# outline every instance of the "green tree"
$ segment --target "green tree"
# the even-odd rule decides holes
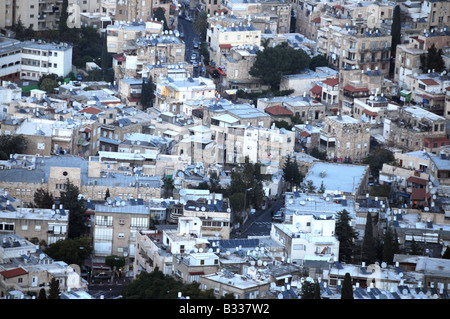
[[[427,73],[429,69],[430,71],[434,70],[434,71],[439,73],[445,70],[445,63],[442,57],[443,53],[442,49],[437,49],[434,43],[433,43],[430,48],[428,48],[427,54],[421,55],[421,70],[425,73]]]
[[[49,294],[47,299],[60,299],[60,292],[59,285],[59,281],[52,277],[52,278],[49,285]]]
[[[0,135],[0,160],[9,160],[11,155],[18,154],[23,154],[27,148],[28,142],[26,138],[22,135],[7,135],[3,134],[5,135]]]
[[[317,55],[313,57],[312,57],[310,62],[309,67],[311,70],[315,71],[317,67],[324,67],[328,66],[328,61],[326,57],[326,55]]]
[[[215,171],[210,174],[209,183],[209,189],[211,193],[220,193],[222,192],[222,188],[220,185],[220,179],[217,173]]]
[[[39,293],[37,297],[37,299],[47,299],[47,295],[46,292],[44,288],[41,288],[39,291]]]
[[[155,11],[153,17],[155,19],[157,19],[157,21],[162,21],[163,23],[163,29],[164,31],[169,30],[169,28],[166,20],[165,13],[165,9],[161,7],[158,7]]]
[[[63,206],[63,208],[69,210],[69,227],[68,238],[74,239],[83,236],[87,233],[86,217],[85,213],[87,209],[85,204],[85,200],[81,196],[78,187],[71,183],[70,180],[67,180],[64,191],[61,192],[60,197],[60,202]]]
[[[205,42],[206,41],[207,23],[207,15],[206,11],[200,11],[195,18],[193,22],[193,29],[197,34],[198,32],[201,42]]]
[[[101,62],[102,80],[105,81],[106,81],[108,76],[108,72],[107,72],[109,67],[110,61],[109,61],[111,58],[107,50],[107,38],[106,34],[104,34],[102,40],[102,47]]]
[[[91,255],[92,249],[89,238],[86,237],[73,238],[75,239],[68,238],[63,240],[59,240],[45,248],[44,252],[54,260],[63,261],[69,264],[76,264],[80,266],[80,267],[84,265],[85,260]]]
[[[370,169],[374,175],[378,175],[380,170],[381,170],[384,163],[391,163],[395,161],[395,159],[394,155],[391,150],[380,148],[378,148],[364,160],[364,164],[369,164]]]
[[[362,261],[366,262],[368,264],[373,264],[375,261],[377,254],[376,249],[376,245],[374,237],[373,227],[373,223],[371,213],[368,212],[367,215],[365,229],[362,246]]]
[[[355,230],[351,225],[351,220],[350,215],[348,211],[344,209],[343,211],[337,213],[336,217],[335,228],[335,234],[339,242],[339,261],[347,263],[351,263],[353,261],[353,257],[355,246],[355,241],[358,237],[358,234]]]
[[[54,204],[54,200],[53,195],[46,190],[42,188],[39,188],[35,191],[34,196],[34,207],[39,208],[51,209]]]
[[[394,228],[393,246],[394,255],[395,254],[399,254],[400,252],[399,240],[396,228]]]
[[[62,2],[62,6],[59,19],[59,32],[61,37],[63,37],[66,33],[68,29],[67,22],[68,16],[68,0],[63,0]]]
[[[140,101],[143,109],[144,111],[149,108],[153,107],[154,103],[154,84],[151,76],[147,77],[149,78],[143,78],[141,93]]]
[[[168,198],[172,196],[173,196],[173,191],[175,187],[173,178],[170,176],[166,176],[162,179],[162,183],[163,193],[164,198]]]
[[[392,38],[391,43],[391,56],[394,57],[396,56],[396,48],[398,44],[401,44],[401,13],[400,6],[396,5],[394,8],[393,14],[393,18],[391,28],[391,34]]]
[[[352,280],[351,274],[347,272],[344,277],[344,280],[342,285],[341,294],[341,299],[354,299],[353,293]]]
[[[112,255],[105,257],[105,263],[111,270],[114,277],[115,272],[125,266],[125,259],[126,258],[115,255]]]
[[[320,160],[327,160],[327,153],[325,152],[320,152],[318,148],[317,147],[313,147],[310,152],[310,155]]]
[[[214,299],[214,293],[210,290],[203,291],[199,287],[199,283],[195,282],[189,284],[185,284],[171,276],[163,274],[157,267],[153,272],[142,272],[130,283],[125,286],[121,293],[123,299],[174,299],[178,298],[178,293],[181,293],[185,297],[189,297],[192,299]]]
[[[383,247],[383,256],[382,260],[389,264],[392,264],[394,259],[394,250],[393,246],[394,242],[393,233],[390,227],[388,227],[385,231],[383,244],[382,249]]]
[[[316,281],[315,286],[314,295],[314,299],[321,299],[321,294],[320,285],[318,281]]]
[[[415,241],[414,237],[413,236],[411,243],[410,252],[411,250],[411,255],[423,255],[423,251],[419,244]]]
[[[305,280],[302,284],[301,290],[300,295],[301,293],[301,299],[315,299],[315,287],[314,282],[308,281],[310,280]]]
[[[53,93],[55,88],[58,88],[59,86],[58,82],[55,80],[49,78],[44,78],[39,86],[39,89],[47,92],[48,93]]]
[[[104,199],[106,200],[111,197],[110,192],[108,187],[106,191],[105,198]]]
[[[303,175],[300,171],[298,164],[296,160],[291,160],[291,156],[289,155],[288,155],[285,162],[283,166],[283,177],[286,182],[289,183],[290,189],[294,186],[300,186],[303,179]]]
[[[299,73],[309,66],[310,58],[306,52],[300,49],[296,50],[284,43],[274,47],[268,47],[263,50],[257,51],[256,55],[256,59],[249,71],[249,75],[259,78],[264,83],[269,84],[274,91],[280,90],[279,88],[282,76],[286,75]]]
[[[25,28],[22,22],[20,16],[18,20],[12,27],[12,32],[13,30],[15,34],[15,38],[22,41],[25,37]]]

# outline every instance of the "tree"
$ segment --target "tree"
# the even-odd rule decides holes
[[[142,272],[130,283],[125,286],[121,293],[123,299],[174,299],[178,298],[178,293],[181,293],[185,297],[189,296],[192,299],[215,299],[213,291],[209,290],[200,290],[199,283],[195,282],[188,284],[184,284],[179,280],[176,279],[172,276],[163,274],[157,267],[151,272]]]
[[[28,142],[26,138],[22,135],[0,135],[0,160],[9,160],[11,155],[18,154],[23,154],[27,147]]]
[[[111,197],[110,192],[108,187],[106,191],[105,198],[104,199],[106,200]]]
[[[283,176],[284,180],[288,183],[290,187],[296,186],[300,186],[301,183],[303,179],[303,175],[300,171],[298,164],[296,160],[291,160],[291,156],[289,155],[288,155],[284,164],[283,169]]]
[[[154,99],[154,84],[151,76],[147,77],[149,78],[143,78],[141,93],[141,97],[140,99],[142,107],[144,111],[149,108],[153,107]]]
[[[111,270],[113,275],[112,276],[114,277],[115,272],[119,269],[123,268],[125,265],[125,259],[126,258],[115,255],[110,255],[105,258],[105,263]]]
[[[352,280],[350,273],[347,272],[344,277],[344,279],[341,291],[341,299],[354,299],[353,293]]]
[[[54,243],[49,245],[44,251],[45,253],[53,259],[63,261],[70,265],[71,264],[76,264],[80,266],[80,267],[84,265],[85,260],[91,255],[92,249],[89,238],[85,237],[73,238],[75,239],[68,238],[63,240],[59,240]]]
[[[198,32],[201,41],[204,42],[206,41],[207,23],[207,15],[206,11],[200,11],[195,18],[193,22],[193,29],[197,34]]]
[[[55,88],[59,87],[59,83],[55,80],[49,78],[44,78],[39,86],[39,89],[47,92],[48,93],[53,93]]]
[[[314,282],[307,280],[306,280],[302,283],[301,292],[301,299],[315,299],[315,287]]]
[[[62,6],[59,21],[59,32],[61,37],[64,36],[68,29],[67,23],[68,15],[68,0],[63,0],[62,2]]]
[[[38,208],[42,208],[49,209],[53,207],[54,201],[53,195],[46,190],[42,188],[40,188],[35,191],[34,196],[34,207]]]
[[[85,203],[85,201],[80,195],[78,187],[71,183],[70,180],[67,180],[64,191],[61,192],[60,197],[60,202],[63,206],[63,208],[69,210],[69,227],[68,238],[74,239],[85,235],[87,231],[86,221],[86,217],[85,213],[87,209]]]
[[[413,236],[411,243],[411,254],[414,255],[423,255],[423,251],[419,244],[418,245],[414,238]]]
[[[220,185],[220,179],[217,173],[216,172],[212,172],[210,175],[209,182],[209,189],[211,193],[218,193],[222,192],[222,188]]]
[[[324,67],[328,66],[328,61],[326,57],[326,55],[317,55],[312,58],[311,59],[309,66],[310,69],[314,71],[315,71],[317,67]]]
[[[60,299],[60,295],[59,282],[53,277],[52,276],[49,287],[49,292],[48,299]]]
[[[299,73],[309,66],[310,58],[306,52],[301,49],[296,50],[284,43],[283,43],[274,47],[268,47],[263,50],[256,51],[256,59],[249,71],[250,75],[261,79],[262,82],[271,86],[272,90],[277,91],[279,88],[282,76],[286,75]]]
[[[321,294],[320,285],[318,281],[316,281],[315,286],[314,295],[314,299],[321,299]]]
[[[163,29],[164,31],[169,30],[169,28],[166,20],[165,13],[165,9],[161,7],[158,7],[155,11],[153,17],[155,20],[156,18],[158,22],[159,21],[163,22]]]
[[[12,29],[15,33],[15,38],[19,40],[24,40],[25,28],[22,22],[20,16],[18,20],[14,25],[13,23]]]
[[[399,254],[400,252],[399,240],[398,235],[396,229],[397,228],[394,228],[394,232],[393,245],[393,250],[394,254]]]
[[[164,198],[168,198],[172,196],[174,188],[175,188],[173,178],[170,176],[165,176],[162,180],[163,184],[162,185]]]
[[[351,225],[351,220],[350,215],[348,211],[344,209],[343,211],[337,213],[336,218],[335,228],[335,232],[336,236],[339,241],[339,261],[347,263],[351,263],[353,259],[353,254],[355,246],[355,241],[358,237],[358,234],[355,230]]]
[[[365,231],[362,246],[362,260],[368,264],[373,264],[375,261],[377,253],[376,252],[376,247],[374,238],[373,227],[373,223],[371,213],[370,214],[368,211],[366,220]]]
[[[313,147],[310,152],[310,155],[320,160],[327,160],[327,153],[325,152],[320,152],[318,148],[317,147]]]
[[[394,250],[393,246],[394,242],[393,233],[390,227],[388,227],[385,232],[384,237],[383,246],[383,256],[382,260],[389,264],[392,264],[394,259]]]
[[[326,190],[325,185],[324,186],[323,182],[322,180],[321,185],[318,191],[319,194],[324,194]]]
[[[378,175],[380,170],[382,169],[384,163],[391,163],[395,161],[395,159],[394,155],[391,150],[380,148],[378,149],[377,149],[364,160],[364,164],[369,164],[370,169],[374,175]]]
[[[400,6],[396,5],[393,12],[393,16],[391,30],[391,34],[392,38],[391,43],[391,56],[395,58],[396,54],[396,48],[398,44],[401,44],[401,13]]]
[[[39,291],[39,293],[37,299],[47,299],[47,297],[46,292],[44,288],[41,288]]]
[[[103,79],[101,80],[106,81],[107,77],[107,72],[109,65],[109,61],[110,57],[107,50],[107,38],[106,34],[103,35],[102,44],[101,64],[102,78]]]
[[[445,63],[442,57],[443,53],[442,49],[437,50],[439,49],[436,48],[434,42],[429,49],[428,47],[428,52],[420,57],[421,63],[421,68],[422,72],[426,73],[429,71],[428,70],[437,72],[439,73],[445,70]]]

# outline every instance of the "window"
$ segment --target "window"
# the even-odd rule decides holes
[[[118,238],[121,239],[125,238],[125,234],[123,233],[118,233]]]

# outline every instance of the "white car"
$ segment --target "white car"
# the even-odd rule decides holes
[[[197,54],[195,53],[194,52],[191,56],[191,62],[196,62],[197,60]]]

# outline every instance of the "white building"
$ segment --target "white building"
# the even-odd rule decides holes
[[[283,223],[273,223],[271,230],[271,238],[280,243],[286,247],[286,258],[293,263],[303,264],[307,260],[316,260],[329,261],[334,259],[334,256],[339,256],[339,242],[335,235],[335,218],[324,216],[318,216],[311,214],[293,214],[291,224]]]
[[[20,79],[33,80],[38,81],[43,75],[55,73],[58,76],[64,77],[68,75],[72,69],[72,46],[66,43],[46,43],[40,40],[36,41],[33,40],[22,42]]]

